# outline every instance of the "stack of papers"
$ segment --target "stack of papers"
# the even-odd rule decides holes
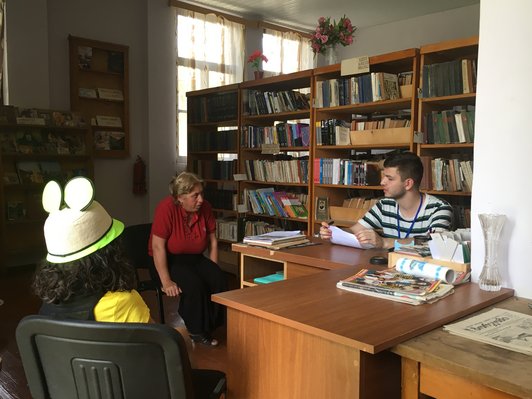
[[[362,269],[357,274],[337,283],[337,287],[352,292],[415,305],[434,302],[452,293],[453,291],[453,286],[445,283],[441,280],[437,280],[415,276],[408,274],[402,273],[394,269],[376,270]]]
[[[308,243],[309,241],[306,236],[298,230],[296,231],[276,231],[259,235],[251,236],[247,236],[243,238],[243,243],[251,245],[266,247],[274,249],[284,248],[286,247]]]

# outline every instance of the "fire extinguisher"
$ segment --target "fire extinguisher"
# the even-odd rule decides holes
[[[133,193],[137,195],[141,195],[146,193],[146,166],[144,162],[138,154],[133,169]]]

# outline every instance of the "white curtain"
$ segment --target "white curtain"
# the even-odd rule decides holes
[[[295,32],[282,32],[270,29],[265,29],[265,34],[263,37],[263,52],[269,59],[268,63],[263,63],[263,70],[278,74],[280,73],[285,74],[303,70],[310,69],[315,67],[315,61],[308,39]]]
[[[243,81],[244,53],[244,25],[232,22],[213,14],[203,14],[183,9],[178,9],[176,17],[177,26],[176,30],[177,56],[177,88],[178,124],[177,129],[178,141],[178,155],[185,156],[187,151],[186,140],[186,92],[236,83]]]

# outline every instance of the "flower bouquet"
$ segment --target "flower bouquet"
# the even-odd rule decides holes
[[[255,71],[259,71],[260,69],[260,62],[268,62],[268,58],[265,55],[264,56],[260,50],[255,50],[248,58],[247,62],[248,62]]]
[[[321,53],[321,54],[325,53],[328,48],[334,48],[339,44],[346,46],[353,43],[353,35],[357,28],[353,26],[349,18],[344,15],[337,23],[335,19],[331,22],[331,17],[320,17],[318,20],[318,25],[315,30],[311,35],[310,43],[313,51],[316,54]]]

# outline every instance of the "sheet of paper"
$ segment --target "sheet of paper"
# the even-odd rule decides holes
[[[364,245],[360,244],[358,240],[354,234],[348,233],[341,229],[335,226],[331,226],[328,228],[332,231],[331,243],[347,246],[358,248],[366,249],[374,247],[371,245],[366,244]]]

